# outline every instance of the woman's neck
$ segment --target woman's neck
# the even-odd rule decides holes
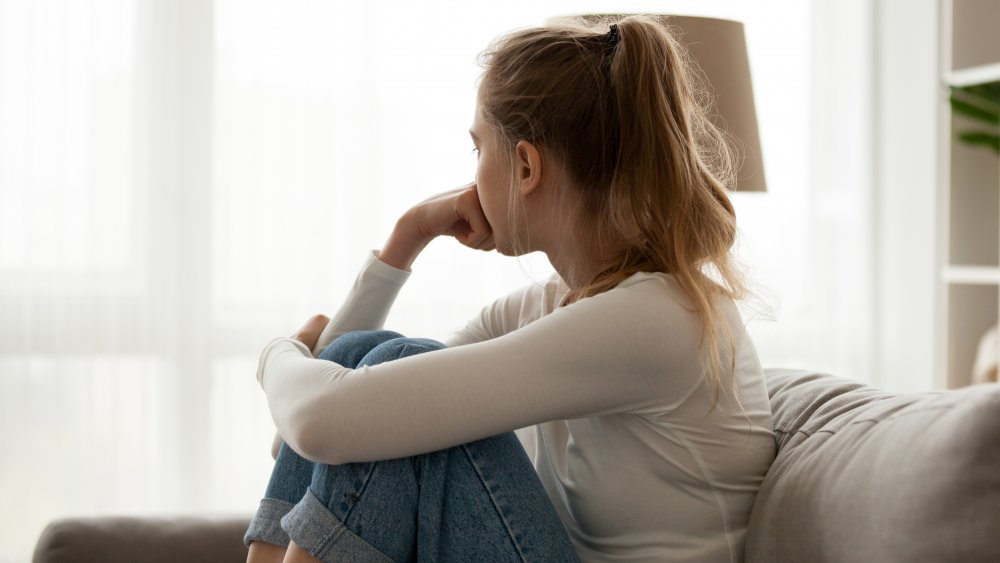
[[[555,242],[550,249],[544,250],[551,264],[571,290],[577,290],[593,281],[596,276],[613,265],[616,257],[620,255],[623,245],[619,243],[612,243],[595,235],[596,228],[576,228],[573,236],[565,236]]]
[[[540,250],[546,254],[551,264],[571,290],[576,290],[587,285],[599,274],[613,265],[627,246],[620,237],[606,233],[607,229],[599,229],[599,222],[587,209],[579,189],[568,181],[566,174],[560,167],[550,167],[546,183],[521,202],[529,230],[524,238],[533,242],[531,250]]]

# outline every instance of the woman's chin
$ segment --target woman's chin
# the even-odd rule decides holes
[[[508,244],[498,243],[496,246],[496,252],[502,255],[510,257],[517,257],[522,256],[531,252],[522,248],[518,248],[513,245]]]

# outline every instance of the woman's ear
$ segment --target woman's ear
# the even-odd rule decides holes
[[[522,196],[526,196],[532,193],[540,184],[542,176],[542,159],[539,150],[531,143],[522,139],[515,145],[515,165],[517,168],[518,190]]]

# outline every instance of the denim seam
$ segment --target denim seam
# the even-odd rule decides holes
[[[344,532],[348,530],[347,522],[368,486],[370,482],[377,463],[372,463],[358,491],[357,496],[349,505],[341,521],[341,526],[334,526],[330,531],[317,546],[317,551],[325,555],[335,542]],[[330,510],[329,506],[326,510]]]
[[[343,525],[339,526],[334,526],[330,529],[329,533],[322,538],[317,544],[315,548],[317,558],[320,559],[324,557],[332,546],[334,542],[334,537],[339,535],[338,532],[346,526]]]
[[[521,561],[526,562],[527,560],[523,552],[520,544],[515,539],[515,535],[512,529],[509,521],[493,491],[489,485],[488,480],[483,473],[482,469],[469,449],[466,444],[462,444],[461,446],[480,479],[491,501],[506,529],[508,536],[515,548]]]

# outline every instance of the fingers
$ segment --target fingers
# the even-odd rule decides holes
[[[488,221],[481,206],[476,183],[473,182],[459,188],[433,196],[414,207],[405,217],[411,217],[415,233],[421,244],[425,245],[436,237],[442,235],[451,236],[467,247],[482,250],[491,250],[495,248],[492,233],[492,227]]]
[[[470,184],[455,200],[454,208],[456,215],[466,223],[467,229],[455,235],[463,245],[480,250],[491,250],[493,246],[492,228],[487,219],[481,206],[475,184]]]
[[[465,191],[475,188],[476,184],[474,181],[467,184],[444,192],[442,192],[434,195],[422,201],[421,203],[431,203],[443,200],[455,198]]]
[[[330,319],[323,314],[318,314],[311,317],[305,324],[292,338],[298,340],[307,346],[310,350],[314,349],[322,332],[328,323]]]
[[[311,317],[306,323],[304,327],[310,329],[314,330],[318,328],[320,332],[326,325],[329,321],[328,317],[322,314],[316,314]]]

